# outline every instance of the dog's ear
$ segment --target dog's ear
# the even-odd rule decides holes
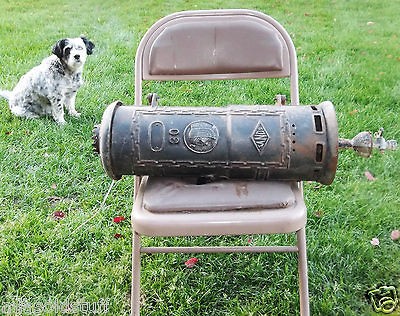
[[[61,59],[62,58],[64,53],[64,49],[67,44],[68,39],[64,39],[60,40],[53,46],[52,53],[56,55],[57,57]]]
[[[94,43],[87,39],[86,37],[82,36],[81,37],[81,38],[83,41],[86,47],[87,51],[87,55],[91,55],[93,52],[94,47],[95,47]]]

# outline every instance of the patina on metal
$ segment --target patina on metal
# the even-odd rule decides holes
[[[94,129],[94,150],[100,154],[103,167],[111,178],[118,179],[123,175],[184,176],[209,176],[214,178],[274,180],[312,180],[328,185],[334,180],[338,157],[338,147],[337,124],[334,108],[331,102],[324,102],[319,105],[303,106],[277,106],[271,105],[208,107],[126,106],[118,101],[108,106],[103,116],[101,124]]]
[[[384,129],[380,127],[380,130],[373,135],[369,132],[364,131],[359,133],[351,140],[347,139],[339,139],[339,148],[342,149],[352,148],[361,156],[367,158],[371,156],[373,149],[377,149],[381,152],[388,150],[397,150],[397,140],[386,140],[383,136]]]

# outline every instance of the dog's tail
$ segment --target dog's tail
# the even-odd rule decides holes
[[[0,96],[8,100],[9,100],[11,95],[11,91],[4,90],[0,90]]]

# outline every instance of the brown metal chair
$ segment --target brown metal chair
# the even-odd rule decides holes
[[[198,185],[194,179],[187,178],[160,178],[159,177],[135,177],[135,199],[132,214],[133,244],[132,267],[132,295],[131,300],[132,314],[136,316],[140,314],[140,261],[141,253],[172,253],[253,252],[298,252],[300,307],[300,315],[309,315],[309,305],[305,229],[307,213],[304,201],[301,182],[282,182],[243,180],[219,181]],[[286,30],[276,21],[263,13],[247,10],[212,10],[179,12],[160,19],[145,34],[137,50],[135,66],[135,105],[142,105],[142,80],[216,80],[290,77],[290,93],[291,105],[299,105],[297,62],[294,45]],[[298,244],[282,246],[177,247],[141,247],[141,236],[202,236],[223,235],[278,234],[296,233]]]

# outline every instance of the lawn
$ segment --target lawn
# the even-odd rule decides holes
[[[86,85],[78,92],[77,109],[83,114],[78,120],[66,115],[67,125],[59,127],[49,118],[27,120],[13,117],[4,98],[0,103],[0,314],[60,315],[64,313],[78,314],[79,309],[107,304],[108,315],[129,315],[131,252],[130,210],[132,206],[133,178],[128,176],[117,182],[106,197],[111,182],[102,169],[99,158],[92,153],[92,127],[100,121],[106,105],[118,99],[130,105],[134,100],[133,69],[135,52],[141,38],[149,26],[163,16],[181,10],[227,8],[255,9],[271,15],[288,30],[296,46],[299,64],[300,98],[302,104],[316,104],[330,99],[336,107],[340,136],[350,138],[362,130],[376,131],[383,126],[386,139],[400,139],[400,64],[399,3],[395,1],[340,0],[332,1],[307,1],[221,0],[201,2],[190,0],[109,1],[2,0],[0,6],[0,89],[11,89],[22,75],[50,54],[52,45],[59,39],[84,34],[96,44],[94,54],[88,58],[84,74]],[[400,151],[374,154],[370,159],[364,159],[349,151],[341,152],[335,182],[329,186],[305,182],[308,217],[307,233],[311,314],[316,315],[377,315],[365,297],[367,291],[382,285],[393,286],[400,291],[400,242],[391,238],[391,232],[400,229]],[[292,254],[243,254],[195,255],[200,261],[190,270],[183,264],[191,255],[144,255],[143,262],[143,315],[296,315],[298,310],[296,256]],[[272,103],[275,93],[288,93],[284,80],[272,85],[264,81],[254,81],[198,83],[145,84],[146,92],[158,92],[164,105],[208,105]],[[250,239],[254,245],[286,241],[286,237],[245,236],[224,238],[196,238],[196,242],[204,245],[224,243],[246,245]],[[175,244],[186,244],[192,240],[175,238]],[[127,218],[119,222],[112,220],[118,216]],[[379,245],[371,245],[373,238],[379,239]],[[391,315],[400,315],[399,308]],[[171,242],[158,240],[159,244]]]

